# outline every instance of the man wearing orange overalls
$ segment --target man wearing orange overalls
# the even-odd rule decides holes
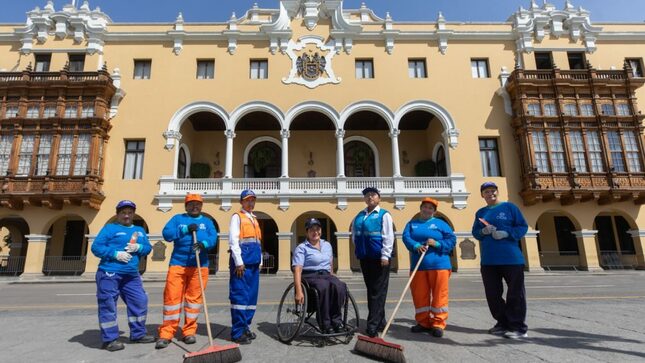
[[[167,347],[177,331],[181,316],[182,304],[184,312],[184,325],[182,329],[183,342],[187,344],[192,344],[196,343],[197,318],[202,307],[203,299],[199,282],[199,273],[201,273],[205,286],[208,280],[208,250],[212,249],[217,244],[217,232],[211,219],[201,214],[203,200],[201,196],[196,194],[188,194],[185,198],[186,213],[174,215],[161,232],[165,240],[174,244],[164,292],[163,322],[159,329],[159,338],[156,344],[155,349],[162,349]],[[196,250],[199,254],[201,271],[197,271]],[[197,241],[193,242],[193,232],[196,233]]]

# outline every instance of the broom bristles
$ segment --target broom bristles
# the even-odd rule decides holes
[[[403,351],[403,346],[388,342],[380,338],[371,338],[359,335],[353,351],[355,351],[364,355],[389,362],[400,363],[405,363],[406,361]]]
[[[213,345],[199,351],[185,354],[183,363],[229,363],[241,361],[242,357],[238,344],[230,344],[222,346]]]

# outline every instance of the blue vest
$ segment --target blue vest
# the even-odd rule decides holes
[[[363,259],[367,258],[372,259],[381,259],[381,253],[383,245],[382,234],[382,226],[383,216],[388,212],[381,208],[378,213],[372,213],[365,219],[366,210],[361,211],[354,220],[353,225],[353,229],[355,248],[355,254],[358,259]]]

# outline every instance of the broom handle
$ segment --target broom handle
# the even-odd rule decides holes
[[[203,279],[202,277],[201,270],[200,258],[198,249],[196,249],[195,252],[198,271],[198,274],[203,303],[204,310],[207,330],[209,341],[209,345],[211,346],[213,345],[213,341],[208,312]],[[193,244],[197,243],[196,231],[193,231],[192,234],[193,240]]]
[[[410,276],[398,302],[380,337],[382,339],[386,334],[401,304],[404,297],[407,292],[412,281],[427,251],[427,248],[421,255],[411,275]]]

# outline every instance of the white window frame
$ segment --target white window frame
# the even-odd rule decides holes
[[[490,74],[489,70],[488,59],[486,58],[471,58],[471,73],[473,78],[490,78]]]
[[[374,79],[374,64],[373,59],[355,59],[355,73],[356,79]]]
[[[142,179],[145,150],[145,140],[126,140],[125,145],[124,169],[123,174],[123,180],[129,180]]]
[[[214,79],[215,63],[214,59],[198,59],[197,62],[196,79],[202,80],[207,79]]]
[[[428,76],[426,64],[426,58],[409,58],[408,61],[408,72],[409,78],[421,79],[429,77]]]
[[[151,78],[151,59],[134,59],[134,66],[133,79],[138,80],[147,80]]]
[[[249,77],[256,80],[261,79],[268,79],[268,60],[264,59],[251,59],[250,62],[250,72]]]

